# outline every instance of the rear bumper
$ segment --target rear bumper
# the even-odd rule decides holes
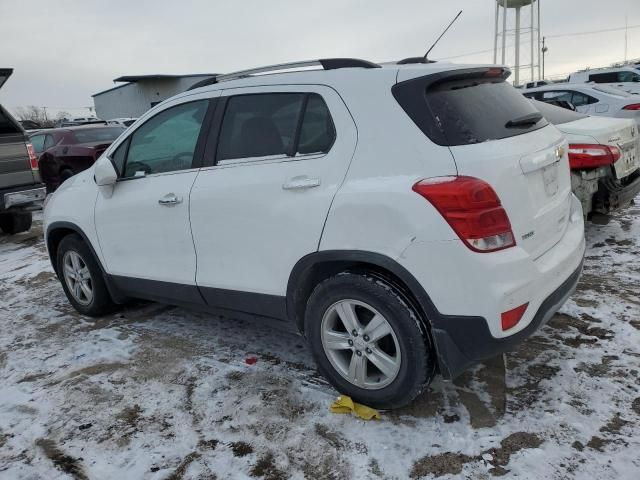
[[[437,347],[442,375],[448,379],[454,378],[471,366],[481,361],[511,350],[533,334],[551,318],[575,290],[582,271],[583,261],[578,268],[554,291],[543,301],[533,318],[526,328],[510,336],[502,338],[493,337],[485,319],[481,317],[462,317],[442,316],[432,322],[432,333],[434,341]]]
[[[46,193],[44,186],[36,186],[35,189],[33,185],[26,187],[20,187],[4,190],[0,190],[0,210],[6,210],[13,207],[23,207],[41,202],[45,199]]]
[[[625,185],[621,184],[620,181],[608,181],[608,179],[602,180],[597,194],[596,209],[601,213],[609,213],[609,212],[627,205],[640,193],[640,172],[637,171],[630,175],[632,179]]]

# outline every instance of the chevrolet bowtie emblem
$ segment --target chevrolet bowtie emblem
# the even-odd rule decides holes
[[[555,155],[557,160],[559,160],[564,156],[565,152],[565,151],[564,147],[557,147],[555,151]]]

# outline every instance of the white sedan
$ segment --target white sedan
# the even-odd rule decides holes
[[[547,103],[558,104],[556,103],[570,104],[575,107],[576,111],[593,116],[615,117],[633,119],[640,125],[640,95],[628,93],[620,89],[602,85],[575,83],[559,83],[528,89],[524,89],[523,93],[526,97]]]
[[[554,124],[566,137],[569,143],[569,160],[571,171],[572,190],[581,201],[585,216],[595,212],[605,214],[629,204],[640,191],[640,137],[638,127],[632,120],[589,116],[542,102],[531,100],[534,105],[550,123]]]

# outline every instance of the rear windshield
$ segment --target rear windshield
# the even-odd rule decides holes
[[[504,81],[481,79],[468,79],[442,83],[426,90],[426,99],[429,109],[438,127],[442,132],[448,146],[466,145],[507,138],[536,130],[549,124],[542,118],[537,122],[510,128],[507,123],[538,112],[516,89]]]
[[[551,123],[555,125],[558,125],[582,119],[586,118],[589,116],[543,102],[535,100],[530,100],[535,108]]]
[[[446,146],[466,145],[507,138],[530,132],[545,127],[548,123],[525,97],[501,77],[489,77],[486,68],[476,70],[465,70],[429,75],[405,81],[395,85],[392,89],[392,93],[400,105],[419,128],[436,144]]]
[[[117,138],[118,138],[125,129],[121,127],[108,127],[104,128],[91,128],[75,130],[74,133],[75,138],[78,143],[111,142]]]

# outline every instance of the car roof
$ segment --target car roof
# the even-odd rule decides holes
[[[623,90],[610,87],[608,88],[602,88],[599,84],[589,83],[560,83],[558,84],[553,84],[530,88],[522,89],[523,93],[565,90],[569,89],[572,90],[584,90],[602,95],[623,97],[626,98],[630,95]]]
[[[394,84],[400,81],[435,73],[473,68],[504,68],[508,71],[508,67],[485,64],[456,64],[443,62],[398,64],[389,62],[378,64],[379,68],[358,68],[360,67],[330,69],[326,70],[320,68],[290,71],[282,71],[244,76],[219,82],[193,89],[173,97],[175,99],[200,93],[244,87],[261,86],[293,85],[298,84],[325,85],[339,90],[341,86],[363,81],[370,82],[390,83]]]

